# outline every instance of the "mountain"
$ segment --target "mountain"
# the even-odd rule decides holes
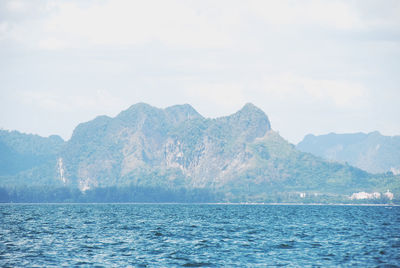
[[[325,135],[316,136],[312,135],[308,135],[297,145],[297,149],[302,151],[311,153],[329,160],[345,162],[372,173],[382,173],[391,171],[395,174],[400,174],[400,136],[383,136],[378,131],[367,134],[362,133],[348,134],[338,134],[332,133]]]
[[[52,145],[53,149],[48,151],[46,160],[25,170],[0,177],[0,182],[5,200],[45,200],[108,202],[152,201],[157,202],[348,202],[353,194],[363,191],[367,193],[379,192],[385,198],[373,201],[395,200],[400,193],[399,178],[391,174],[374,175],[348,165],[326,161],[319,157],[299,151],[272,129],[267,114],[252,104],[247,104],[239,111],[231,115],[214,119],[204,118],[189,105],[176,105],[165,109],[161,109],[139,102],[114,117],[100,116],[90,121],[77,126],[70,140],[63,142],[54,137],[47,138],[47,142],[59,140]],[[35,197],[25,198],[33,192],[38,192]],[[383,194],[388,188],[392,193]]]
[[[52,176],[54,170],[50,170],[56,161],[57,157],[65,143],[61,137],[54,135],[47,138],[41,137],[37,135],[27,134],[23,134],[16,131],[12,131],[0,130],[0,179],[2,184],[14,184],[15,180],[22,181],[27,180],[26,183],[45,183],[42,180],[42,175],[47,173],[49,177]],[[52,183],[52,179],[46,182]]]

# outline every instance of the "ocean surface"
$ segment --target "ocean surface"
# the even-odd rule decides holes
[[[184,266],[189,267],[208,266],[345,266],[354,265],[364,267],[370,267],[391,265],[395,267],[400,265],[400,207],[382,206],[323,206],[301,205],[250,205],[144,204],[1,204],[0,209],[0,267],[37,266],[109,266]]]

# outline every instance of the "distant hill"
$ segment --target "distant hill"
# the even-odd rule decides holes
[[[316,136],[312,135],[307,135],[296,147],[303,152],[308,152],[324,158],[324,159],[345,162],[372,173],[382,173],[390,171],[396,174],[400,174],[400,136],[384,136],[377,132],[372,132],[368,134],[361,133],[349,134],[338,134],[332,133],[325,135]]]
[[[393,193],[395,202],[400,193],[400,178],[390,174],[373,175],[347,164],[334,163],[308,153],[301,152],[271,129],[270,121],[264,112],[252,104],[247,104],[239,111],[229,116],[213,119],[205,118],[199,114],[189,105],[178,105],[161,109],[139,102],[115,117],[100,116],[90,121],[77,126],[70,140],[65,142],[55,137],[37,139],[38,148],[53,148],[44,150],[46,157],[43,161],[34,149],[32,165],[6,173],[7,167],[0,171],[0,198],[3,191],[3,200],[32,201],[132,202],[296,202],[351,202],[350,197],[357,192],[379,192],[383,194],[388,189]],[[21,161],[17,158],[10,158],[14,165],[20,165]],[[32,136],[19,134],[26,138],[27,143],[31,142]],[[387,202],[386,198],[381,198],[375,202]]]
[[[41,176],[47,173],[47,177],[52,176],[53,173],[50,173],[49,166],[53,166],[56,161],[57,157],[65,143],[61,137],[54,135],[47,138],[41,137],[37,135],[25,134],[15,131],[0,130],[0,179],[2,185],[8,184],[11,185],[18,183],[26,179],[26,184],[33,184],[37,183],[41,180]],[[48,170],[46,172],[38,171],[38,169]],[[32,173],[38,173],[36,178]],[[54,180],[50,179],[49,183]],[[16,180],[19,176],[20,180]]]

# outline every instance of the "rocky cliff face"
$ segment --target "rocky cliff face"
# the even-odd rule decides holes
[[[176,105],[162,110],[140,102],[114,117],[100,116],[91,121],[78,125],[69,141],[65,142],[55,137],[45,140],[47,145],[53,144],[54,150],[46,150],[48,157],[44,164],[36,164],[23,171],[8,175],[0,176],[0,187],[8,187],[17,185],[64,186],[70,189],[78,189],[84,193],[92,190],[116,187],[120,189],[146,189],[147,193],[151,193],[150,189],[158,189],[180,196],[179,189],[185,189],[194,194],[199,189],[211,194],[216,193],[217,198],[206,200],[243,201],[262,202],[266,200],[295,200],[311,196],[317,197],[323,194],[330,196],[346,195],[350,197],[354,192],[383,192],[389,189],[396,197],[400,192],[400,181],[398,177],[389,174],[376,176],[348,165],[327,161],[308,153],[301,152],[272,130],[267,116],[263,111],[251,104],[246,104],[241,110],[229,116],[214,119],[204,118],[189,105]],[[194,200],[187,194],[183,200]],[[138,200],[129,198],[136,195],[130,192],[128,200]],[[273,195],[276,199],[268,199]]]
[[[114,118],[102,116],[78,126],[60,156],[64,164],[64,172],[67,184],[79,187],[82,191],[93,188],[120,185],[156,186],[169,189],[186,188],[203,188],[225,193],[231,200],[241,196],[248,200],[261,200],[271,192],[300,191],[350,194],[355,189],[381,189],[382,185],[371,182],[373,178],[367,173],[347,165],[327,162],[317,157],[299,151],[272,130],[267,116],[263,111],[251,104],[247,104],[238,112],[229,116],[213,119],[204,118],[189,105],[177,105],[162,110],[143,103],[139,103],[122,112]]]
[[[266,135],[271,129],[269,121],[264,112],[251,104],[247,104],[238,112],[230,116],[214,119],[206,119],[199,115],[190,105],[178,105],[164,109],[160,109],[144,104],[136,104],[114,118],[100,117],[78,126],[61,157],[71,183],[80,184],[84,181],[90,182],[94,185],[108,186],[117,183],[138,183],[142,177],[147,176],[156,171],[162,174],[151,180],[157,180],[158,184],[172,185],[183,184],[192,187],[220,187],[233,178],[240,171],[248,168],[253,157],[246,145]]]

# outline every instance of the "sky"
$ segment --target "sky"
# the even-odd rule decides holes
[[[189,103],[203,116],[213,118],[232,114],[249,102],[261,108],[268,116],[274,129],[292,143],[297,143],[307,134],[346,133],[379,131],[385,135],[400,135],[400,1],[333,1],[257,1],[213,0],[191,1],[71,0],[67,1],[39,0],[1,0],[0,5],[0,128],[48,136],[56,133],[68,141],[77,125],[101,115],[115,116],[135,103],[142,102],[162,108],[177,104]]]

